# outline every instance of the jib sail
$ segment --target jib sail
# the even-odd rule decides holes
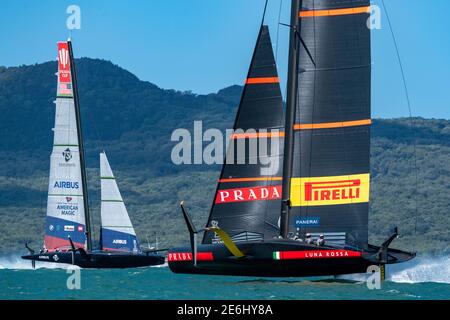
[[[303,233],[324,234],[328,244],[343,244],[365,248],[368,241],[368,221],[370,174],[371,77],[370,31],[368,24],[370,0],[303,0],[299,14],[300,34],[304,44],[299,47],[298,90],[296,117],[294,127],[293,161],[290,197],[292,207],[290,211],[290,228],[300,228]]]
[[[259,35],[241,100],[234,126],[235,132],[230,138],[225,164],[224,164],[208,222],[208,226],[218,226],[230,234],[234,242],[256,240],[275,237],[279,234],[278,219],[281,196],[283,132],[284,119],[282,107],[282,97],[268,26],[262,26]],[[202,243],[214,243],[219,241],[214,232],[206,232]]]
[[[114,176],[105,153],[100,153],[100,160],[101,188],[101,249],[107,251],[114,251],[135,252],[139,252],[139,245],[136,234],[119,190]]]
[[[61,41],[58,45],[58,75],[55,124],[54,129],[54,143],[51,158],[47,210],[44,246],[48,250],[62,249],[70,247],[69,237],[73,241],[76,247],[86,248],[86,226],[84,196],[82,178],[82,168],[80,158],[80,145],[74,97],[73,79],[71,71],[71,58],[69,52],[69,44]]]

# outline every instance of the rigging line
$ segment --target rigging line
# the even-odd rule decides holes
[[[298,39],[308,55],[311,61],[314,66],[314,68],[316,68],[316,63],[309,49],[301,36],[301,35],[296,29],[295,34],[296,34]],[[291,25],[279,22],[279,25],[282,25],[290,28],[294,28]],[[315,72],[316,69],[314,69]],[[314,24],[315,26],[315,21]]]
[[[309,49],[301,36],[298,32],[296,33],[301,43],[309,57],[315,68],[316,68],[316,64],[314,58],[313,58],[311,53]]]
[[[276,39],[276,47],[275,58],[275,62],[278,63],[278,56],[279,38],[280,26],[283,3],[283,0],[280,0],[280,4],[278,16],[277,34]]]
[[[315,72],[313,76],[313,105],[312,103],[311,122],[314,124],[315,115],[317,110],[316,106],[317,90],[317,72]],[[309,157],[308,176],[312,177],[313,163],[312,158],[314,146],[314,142],[313,140],[314,136],[314,132],[311,132],[310,135],[309,146],[310,150]],[[314,57],[317,57],[317,37],[316,33],[317,29],[316,18],[314,15],[313,20],[313,33],[314,53]],[[308,218],[311,209],[308,203],[305,210],[305,217]],[[316,10],[316,5],[315,0],[313,0],[313,10]],[[306,45],[303,46],[309,55],[310,55],[309,51],[306,47]],[[317,67],[314,61],[311,56],[310,56],[315,68]],[[303,41],[302,39],[302,43],[304,43]],[[300,36],[301,39],[301,35]]]
[[[410,124],[412,130],[413,138],[414,165],[415,175],[415,194],[416,192],[415,201],[415,226],[414,233],[417,234],[418,216],[418,200],[417,196],[418,186],[418,176],[417,153],[417,144],[415,132],[415,124],[412,113],[411,101],[410,97],[403,65],[396,37],[393,28],[389,14],[384,0],[381,0],[384,9],[393,41],[402,76],[402,79],[406,97],[409,112]]]
[[[264,25],[266,13],[267,9],[268,3],[269,0],[266,0],[262,19],[261,24],[261,26]]]

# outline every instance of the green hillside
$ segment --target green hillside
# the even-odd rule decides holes
[[[145,244],[147,236],[152,242],[157,235],[161,243],[168,246],[187,242],[187,234],[178,206],[179,200],[185,200],[198,226],[204,224],[211,204],[220,166],[175,166],[169,158],[174,143],[170,141],[171,132],[178,127],[192,130],[194,121],[202,120],[204,128],[216,128],[223,129],[231,127],[242,88],[236,86],[225,89],[216,94],[202,95],[161,89],[151,83],[141,81],[130,73],[106,61],[83,58],[77,61],[83,124],[86,140],[87,164],[89,169],[90,195],[95,228],[98,234],[99,198],[98,153],[105,148],[139,237]],[[378,245],[386,236],[392,227],[398,225],[404,237],[396,242],[396,247],[409,250],[442,252],[449,249],[450,230],[450,120],[415,119],[414,129],[406,118],[374,121],[372,143],[372,195],[370,225],[371,241]],[[29,239],[37,249],[42,244],[48,179],[49,157],[51,151],[56,87],[56,61],[43,64],[0,69],[0,253],[23,252],[23,243]],[[418,186],[417,191],[414,161],[417,161]],[[413,151],[414,139],[417,143],[416,158]]]

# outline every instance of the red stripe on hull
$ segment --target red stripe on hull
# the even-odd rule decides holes
[[[345,250],[317,250],[313,251],[285,251],[279,252],[279,260],[292,260],[313,259],[329,259],[350,258],[361,257],[361,253],[353,251]]]

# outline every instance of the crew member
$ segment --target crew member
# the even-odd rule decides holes
[[[317,241],[317,245],[319,246],[323,246],[325,245],[325,241],[324,236],[322,233],[319,237],[319,239]]]
[[[300,237],[300,228],[297,228],[296,231],[296,233],[293,239],[297,241],[302,241],[302,239]]]
[[[307,233],[305,238],[305,242],[308,244],[313,244],[313,240],[311,234],[309,233]]]

